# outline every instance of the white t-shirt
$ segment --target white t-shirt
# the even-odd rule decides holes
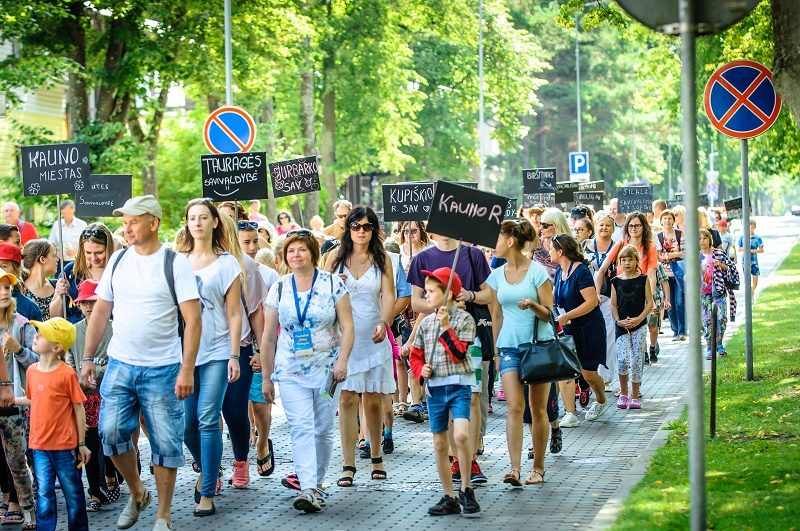
[[[245,299],[247,303],[247,308],[242,307],[243,316],[242,339],[240,346],[244,347],[252,343],[250,322],[248,317],[253,314],[263,302],[267,296],[268,292],[263,279],[259,271],[259,263],[245,255],[241,257],[245,268],[245,280],[246,284]]]
[[[87,226],[86,222],[74,216],[72,224],[67,224],[66,219],[61,220],[63,238],[64,254],[65,252],[64,260],[69,261],[74,260],[79,249],[80,235]],[[53,242],[58,246],[59,240],[59,233],[58,222],[56,222],[52,228],[48,239]]]
[[[122,251],[114,252],[96,290],[99,297],[114,304],[112,325],[113,335],[108,350],[109,357],[131,365],[157,367],[182,363],[182,348],[178,332],[177,321],[178,309],[175,305],[164,272],[164,247],[152,255],[139,255],[134,247],[125,252],[114,272],[113,291],[111,284],[112,269]],[[189,262],[184,255],[177,254],[173,264],[176,296],[179,303],[200,298],[194,273]]]
[[[202,329],[201,340],[196,361],[197,367],[210,361],[223,360],[228,360],[231,354],[230,331],[225,304],[225,297],[228,290],[234,281],[242,272],[238,261],[231,254],[223,254],[211,264],[202,269],[193,271],[198,280],[203,309],[202,314]]]
[[[259,267],[259,271],[262,277],[268,293],[272,285],[280,279],[279,273],[274,269],[260,263]]]

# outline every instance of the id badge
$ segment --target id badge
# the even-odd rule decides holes
[[[313,344],[311,330],[307,328],[301,328],[301,329],[293,331],[294,352],[297,357],[309,356],[313,354]]]

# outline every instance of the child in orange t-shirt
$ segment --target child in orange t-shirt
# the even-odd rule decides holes
[[[37,516],[37,530],[55,530],[57,522],[57,506],[55,496],[55,479],[58,478],[67,506],[69,530],[88,530],[88,518],[84,502],[80,468],[89,461],[91,454],[85,444],[86,419],[83,404],[85,398],[73,369],[63,362],[63,356],[76,340],[76,327],[60,316],[44,322],[30,321],[38,331],[32,349],[40,355],[40,361],[29,367],[26,374],[26,398],[16,399],[18,405],[31,405],[29,444],[34,454],[34,472],[38,483]]]

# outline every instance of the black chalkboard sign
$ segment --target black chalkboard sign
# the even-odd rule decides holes
[[[543,194],[556,193],[556,168],[536,168],[534,169],[525,169],[522,171],[523,183],[523,193],[528,194]]]
[[[383,203],[385,220],[390,222],[401,221],[419,221],[426,220],[430,212],[430,207],[433,196],[434,184],[429,182],[405,182],[407,183],[383,184]]]
[[[504,219],[517,219],[517,204],[518,202],[516,198],[509,198],[507,206],[504,215]]]
[[[701,194],[698,199],[698,203],[700,207],[707,207],[710,205],[709,198],[708,194]]]
[[[726,210],[727,219],[737,218],[742,215],[743,205],[743,198],[744,197],[740,196],[723,202]]]
[[[626,214],[632,213],[638,211],[644,213],[652,211],[653,186],[648,185],[646,186],[637,186],[623,187],[618,190],[618,212]]]
[[[668,200],[666,201],[667,207],[668,209],[672,209],[677,206],[679,205],[683,205],[683,199],[681,198],[675,198],[677,199]]]
[[[82,217],[100,217],[113,216],[113,211],[123,206],[126,201],[132,197],[132,175],[118,175],[94,174],[89,177],[89,186],[83,191],[75,194],[76,214]]]
[[[543,205],[546,207],[552,207],[555,203],[555,193],[545,193],[543,194],[523,194],[523,206],[526,208],[530,208],[539,205]]]
[[[576,191],[573,195],[575,204],[581,204],[591,206],[596,212],[603,209],[605,192],[601,191]]]
[[[440,180],[436,182],[427,229],[433,233],[478,245],[492,247],[496,245],[501,223],[508,204],[508,198],[487,192]]]
[[[25,196],[38,196],[64,194],[73,194],[84,191],[89,186],[89,178],[91,173],[90,166],[88,145],[83,143],[74,144],[51,144],[22,147],[22,165],[23,191]]]
[[[268,198],[266,170],[266,152],[247,152],[241,153],[206,155],[201,155],[202,181],[203,196],[219,201],[258,199]]]
[[[555,203],[570,204],[574,202],[574,198],[573,196],[574,192],[579,191],[580,182],[575,181],[566,181],[557,183],[557,189],[555,195]]]
[[[605,184],[603,180],[594,181],[581,183],[580,183],[579,187],[579,191],[584,192],[590,192],[588,191],[597,192],[601,192],[605,190]]]
[[[302,158],[278,162],[269,164],[269,171],[272,183],[272,189],[276,198],[280,197],[320,191],[319,169],[316,155]]]
[[[678,192],[675,195],[674,205],[670,206],[671,201],[667,201],[668,208],[672,208],[674,206],[678,204],[685,204],[685,192]],[[698,196],[698,207],[708,207],[710,203],[709,204],[709,199],[708,194],[702,194]]]

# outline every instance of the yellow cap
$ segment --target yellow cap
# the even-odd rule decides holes
[[[76,341],[76,328],[72,323],[61,317],[55,317],[43,322],[37,321],[30,321],[30,324],[35,327],[44,338],[51,342],[59,344],[66,350],[70,348]]]
[[[17,277],[13,274],[5,271],[1,268],[0,269],[0,279],[7,279],[12,286],[16,285],[18,281]]]

